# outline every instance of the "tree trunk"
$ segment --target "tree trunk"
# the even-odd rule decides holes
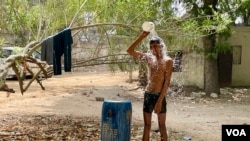
[[[212,94],[210,93],[215,93],[220,94],[219,81],[218,76],[218,72],[217,59],[210,57],[205,57],[204,71],[205,91],[207,95]],[[209,51],[213,50],[215,43],[215,36],[206,36],[208,37],[204,37],[203,42],[204,47],[206,51],[211,52]]]
[[[207,95],[211,95],[209,94],[214,93],[220,94],[219,82],[218,75],[217,57],[211,56],[207,57],[207,53],[213,53],[214,47],[215,49],[216,35],[214,31],[208,31],[209,35],[203,38],[203,44],[205,51],[206,58],[205,56],[204,72],[205,90],[205,91]],[[204,0],[204,9],[205,14],[210,16],[211,18],[212,21],[213,19],[213,10],[217,11],[216,4],[217,6],[218,0]]]

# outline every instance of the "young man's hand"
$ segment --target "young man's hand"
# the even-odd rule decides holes
[[[144,38],[150,34],[150,32],[144,31],[143,30],[140,36],[140,37]]]
[[[159,114],[161,111],[162,106],[162,102],[157,101],[157,103],[155,105],[154,109],[154,113]]]

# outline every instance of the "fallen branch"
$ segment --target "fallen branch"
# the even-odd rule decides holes
[[[29,87],[35,79],[38,82],[42,89],[42,90],[46,90],[45,89],[41,82],[42,80],[43,79],[39,79],[42,72],[44,78],[48,78],[50,76],[46,73],[48,72],[44,69],[47,67],[47,63],[43,61],[38,60],[30,56],[27,56],[27,54],[20,54],[18,55],[12,55],[7,58],[3,64],[3,67],[1,67],[0,72],[0,80],[1,78],[0,85],[0,91],[7,91],[7,93],[14,92],[14,90],[7,87],[6,81],[7,74],[8,72],[8,70],[11,66],[14,71],[18,80],[21,93],[22,94],[26,91],[27,91]],[[23,81],[23,76],[25,73],[25,71],[28,71],[33,77],[25,87]],[[33,72],[32,71],[27,64],[28,63],[26,62],[35,64],[38,66],[39,70],[39,71],[35,73]]]

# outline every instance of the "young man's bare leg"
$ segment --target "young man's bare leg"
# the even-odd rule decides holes
[[[143,137],[142,141],[149,141],[150,135],[151,125],[152,113],[143,112],[144,120],[144,128]]]
[[[161,136],[161,141],[168,141],[167,131],[166,126],[166,113],[161,113],[159,114],[158,115],[158,123]]]

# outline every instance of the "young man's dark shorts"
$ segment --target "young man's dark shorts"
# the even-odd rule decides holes
[[[156,103],[160,95],[160,93],[157,93],[145,91],[144,96],[143,112],[152,113],[154,109]],[[167,104],[165,96],[162,102],[162,107],[160,113],[166,113],[167,111],[167,106],[166,108]]]

